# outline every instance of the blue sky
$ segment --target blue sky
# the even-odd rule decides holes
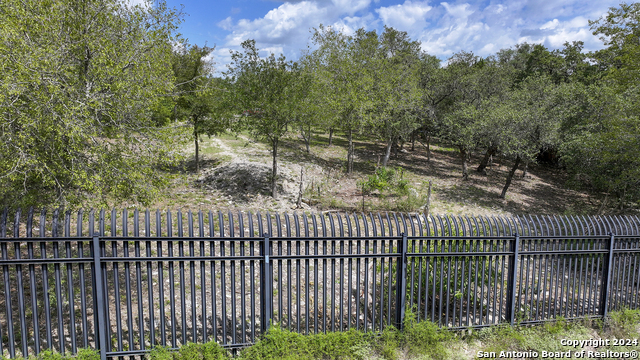
[[[362,27],[368,30],[380,30],[386,25],[409,33],[412,39],[421,41],[423,50],[444,60],[459,50],[471,51],[478,55],[485,57],[503,48],[508,48],[522,42],[541,43],[551,49],[561,48],[565,41],[582,40],[586,50],[596,50],[602,48],[602,42],[590,32],[588,21],[598,19],[611,7],[617,7],[619,2],[615,0],[517,0],[513,1],[497,0],[426,1],[356,0],[294,0],[288,1],[266,0],[215,1],[197,0],[167,0],[169,6],[183,9],[186,15],[180,31],[192,44],[217,46],[213,54],[217,72],[226,70],[226,65],[230,60],[229,50],[239,50],[241,41],[253,38],[265,55],[269,52],[284,53],[287,58],[295,60],[300,56],[301,51],[309,46],[310,30],[322,23],[326,26],[333,26],[348,33]]]

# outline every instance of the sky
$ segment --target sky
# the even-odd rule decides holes
[[[540,43],[551,49],[562,48],[565,42],[583,41],[587,51],[603,48],[602,41],[592,33],[588,21],[600,18],[609,8],[618,6],[618,0],[478,0],[423,1],[405,0],[400,1],[384,0],[256,0],[222,1],[198,0],[167,0],[168,5],[181,10],[186,14],[179,30],[192,44],[214,46],[213,58],[217,74],[226,70],[226,64],[230,62],[230,50],[241,50],[240,44],[247,39],[254,39],[262,55],[283,53],[287,59],[297,60],[303,50],[314,46],[310,41],[311,30],[321,24],[339,29],[349,34],[360,28],[381,32],[385,25],[408,33],[412,40],[421,41],[422,50],[443,60],[462,50],[484,57],[523,42]]]

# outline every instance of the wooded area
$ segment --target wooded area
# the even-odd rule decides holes
[[[294,62],[273,54],[263,57],[254,40],[245,40],[220,78],[213,75],[212,47],[194,45],[177,35],[182,14],[160,2],[154,6],[129,6],[119,1],[29,1],[7,0],[0,3],[0,203],[10,206],[79,205],[89,196],[148,202],[167,181],[163,173],[195,155],[196,173],[199,169],[199,138],[203,135],[249,131],[253,137],[269,143],[272,155],[271,193],[277,197],[278,150],[284,136],[299,132],[308,152],[313,131],[340,132],[348,138],[345,172],[353,172],[353,136],[365,136],[386,145],[380,166],[385,168],[404,143],[422,142],[428,147],[433,136],[454,145],[459,154],[460,177],[467,179],[470,171],[483,172],[491,156],[498,154],[514,160],[500,196],[504,198],[516,171],[535,161],[548,161],[570,175],[570,186],[591,189],[615,200],[618,207],[637,207],[640,196],[640,3],[624,4],[610,10],[604,17],[590,21],[591,30],[604,41],[604,49],[594,52],[584,51],[582,42],[566,43],[562,49],[552,51],[539,44],[519,43],[485,58],[462,51],[443,61],[421,50],[421,45],[406,33],[385,26],[383,33],[361,29],[350,35],[320,24],[312,30],[312,48]],[[468,163],[472,153],[485,155],[480,164]],[[185,154],[182,149],[189,141],[195,145],[195,154]]]

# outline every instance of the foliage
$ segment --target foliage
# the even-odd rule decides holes
[[[607,327],[606,331],[613,337],[620,339],[638,338],[640,335],[640,329],[637,324],[640,324],[640,310],[623,309],[625,310],[610,313],[606,323]]]
[[[363,181],[357,184],[366,193],[370,193],[375,190],[382,191],[388,190],[390,188],[396,183],[396,169],[389,167],[377,167],[373,175],[369,175],[366,180]]]
[[[281,329],[276,325],[272,325],[269,330],[255,345],[242,351],[238,358],[256,360],[267,359],[364,359],[357,355],[352,349],[361,348],[363,344],[373,342],[373,335],[352,330],[345,332],[330,332],[325,334],[303,335]]]
[[[100,356],[99,352],[95,350],[86,348],[78,349],[77,354],[73,355],[64,355],[56,351],[49,349],[47,349],[41,352],[36,356],[29,356],[27,360],[99,360]],[[19,356],[13,359],[19,360],[23,360],[25,359]],[[8,358],[3,355],[0,358],[4,360],[8,360]]]
[[[310,54],[309,59],[318,74],[319,86],[324,90],[322,94],[324,106],[330,114],[329,119],[333,120],[330,127],[335,126],[346,133],[349,141],[347,156],[347,172],[352,173],[354,152],[353,141],[353,134],[361,132],[365,125],[365,112],[371,105],[371,98],[368,90],[372,85],[373,79],[368,71],[369,65],[375,57],[377,41],[376,31],[368,32],[361,28],[352,37],[331,28],[326,28],[320,25],[318,29],[314,29],[312,40],[319,48]]]
[[[226,350],[215,341],[211,341],[203,344],[195,343],[188,343],[182,346],[176,351],[171,351],[168,347],[158,346],[154,347],[151,352],[147,355],[150,360],[222,360],[231,359],[231,357],[227,350]]]
[[[304,95],[298,84],[301,72],[298,63],[287,61],[283,54],[277,58],[272,54],[266,58],[260,58],[259,51],[255,46],[255,40],[247,40],[242,43],[243,52],[232,52],[232,61],[225,75],[232,85],[232,94],[227,100],[228,107],[243,115],[243,125],[252,133],[254,137],[266,140],[270,143],[273,160],[273,169],[271,177],[272,197],[277,197],[276,189],[277,173],[277,153],[280,140],[288,132],[289,126],[296,118],[298,107]]]
[[[638,77],[640,73],[640,41],[640,2],[630,3],[621,3],[619,7],[611,7],[607,13],[599,19],[589,22],[594,35],[600,35],[600,39],[605,43],[606,48],[597,52],[596,56],[602,66],[607,69],[609,78],[617,85],[619,93],[632,88],[637,92],[638,84]]]
[[[427,321],[417,321],[416,316],[412,311],[406,311],[405,317],[403,333],[405,345],[410,353],[414,355],[423,354],[427,355],[431,358],[444,358],[449,354],[446,344],[453,339],[453,334],[446,330],[438,328],[437,324]]]
[[[640,200],[640,161],[637,155],[640,149],[637,138],[640,133],[640,118],[634,108],[638,100],[637,96],[616,93],[613,87],[591,85],[587,87],[575,86],[564,89],[566,98],[571,99],[571,106],[566,109],[563,115],[563,138],[560,147],[563,162],[572,176],[574,184],[586,184],[594,189],[608,193],[618,199],[620,207],[623,208],[626,202]]]
[[[151,116],[151,110],[160,101],[159,95],[169,93],[174,78],[170,70],[171,46],[180,16],[162,1],[155,6],[129,6],[118,0],[96,1],[31,1],[6,0],[0,3],[0,172],[0,202],[23,206],[54,203],[78,205],[89,196],[100,198],[130,199],[144,203],[153,197],[156,190],[168,180],[159,173],[160,167],[180,161],[181,155],[176,146],[178,138],[175,129],[158,127]]]

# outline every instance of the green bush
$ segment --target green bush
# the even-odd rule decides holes
[[[416,355],[418,354],[427,355],[431,358],[437,358],[441,355],[447,354],[446,342],[453,339],[452,333],[444,329],[439,329],[435,323],[428,321],[424,321],[418,322],[413,312],[407,311],[405,315],[404,328],[403,332],[405,345],[410,354]]]
[[[156,346],[148,355],[149,360],[225,360],[231,358],[227,350],[214,341],[212,341],[204,344],[188,343],[176,351],[171,351],[168,347]]]
[[[610,312],[608,320],[606,324],[607,326],[607,333],[619,339],[624,338],[629,338],[631,334],[637,337],[640,336],[640,328],[638,324],[640,324],[640,310],[635,310],[623,309],[625,310],[614,312]]]
[[[363,189],[365,193],[370,193],[375,190],[382,191],[389,189],[393,184],[396,173],[396,170],[390,167],[380,167],[375,170],[374,175],[369,175],[365,181],[358,182],[358,186]]]
[[[370,333],[364,333],[352,330],[345,332],[330,332],[325,334],[303,335],[284,330],[274,325],[256,344],[242,351],[239,358],[249,360],[278,359],[366,359],[369,355],[370,344],[375,337]]]

